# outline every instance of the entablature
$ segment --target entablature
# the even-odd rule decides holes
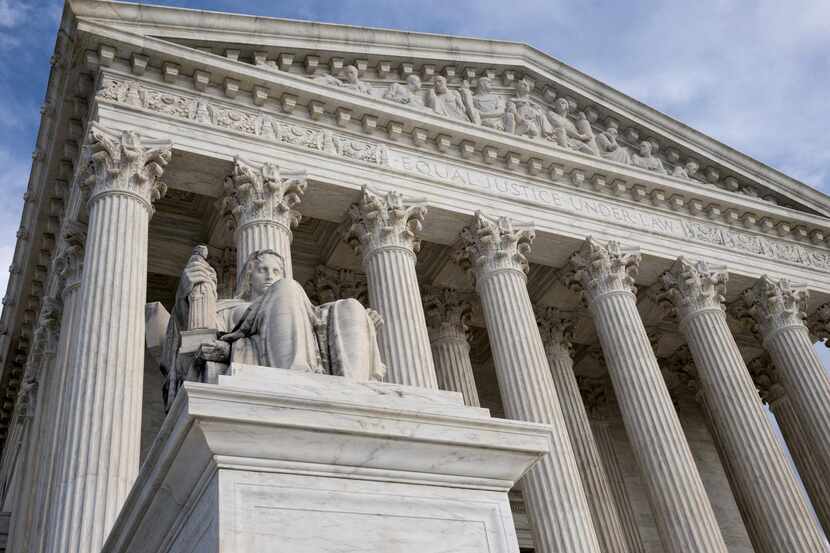
[[[415,74],[425,83],[444,77],[455,94],[466,80],[472,86],[480,76],[489,76],[494,92],[508,99],[516,83],[525,80],[536,84],[531,103],[545,110],[551,108],[550,98],[566,98],[572,122],[579,112],[586,115],[597,138],[612,127],[619,131],[619,143],[649,141],[666,170],[684,175],[688,160],[697,162],[699,182],[733,192],[749,194],[804,211],[830,215],[830,205],[824,195],[713,140],[524,44],[263,18],[121,4],[78,2],[80,28],[110,40],[110,46],[118,46],[118,56],[128,57],[136,52],[124,35],[142,35],[140,57],[161,67],[166,62],[178,76],[194,74],[198,67],[164,58],[165,45],[184,44],[217,62],[207,76],[222,84],[229,78],[232,94],[242,89],[263,100],[276,92],[233,70],[238,65],[254,66],[276,75],[331,84],[344,83],[343,69],[353,65],[363,83],[379,96],[388,88]],[[334,94],[331,105],[325,98],[317,109],[347,109]],[[361,86],[328,86],[352,96],[361,96]],[[380,129],[395,120],[371,122],[371,117],[366,124]],[[440,139],[440,131],[426,128],[428,140]],[[377,96],[371,100],[379,104],[390,104]],[[362,113],[344,114],[359,119]],[[492,134],[503,134],[490,128]]]

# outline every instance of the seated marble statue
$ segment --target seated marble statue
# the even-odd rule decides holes
[[[407,77],[405,86],[399,83],[393,83],[384,94],[383,98],[397,103],[409,105],[413,107],[424,107],[424,101],[420,94],[421,86],[420,76],[412,74]]]
[[[515,95],[507,101],[504,128],[506,132],[530,138],[536,138],[551,133],[551,128],[541,109],[530,97],[531,84],[522,78],[515,83]]]
[[[209,282],[207,289],[216,289],[216,273],[204,257],[192,256],[183,272],[168,326],[162,356],[162,370],[168,378],[165,390],[165,402],[169,406],[182,382],[186,380],[210,381],[201,367],[213,363],[225,368],[231,363],[249,364],[318,373],[345,376],[358,380],[382,380],[385,370],[377,343],[376,331],[381,319],[376,312],[365,308],[355,299],[345,299],[314,306],[299,283],[285,276],[284,259],[274,250],[259,250],[250,255],[239,280],[239,293],[236,298],[216,301],[213,337],[201,341],[192,353],[182,352],[183,336],[187,338],[191,292]]]
[[[569,119],[570,105],[568,99],[559,97],[555,102],[553,109],[548,111],[547,117],[553,130],[550,136],[551,140],[562,148],[567,148],[595,155],[599,153],[590,124],[583,112],[582,119],[578,119],[579,127]]]
[[[601,156],[606,159],[625,164],[631,164],[631,156],[629,151],[626,147],[619,145],[617,140],[618,132],[615,127],[609,126],[606,130],[600,133],[596,137],[596,142]]]
[[[697,162],[693,160],[689,160],[684,164],[678,164],[673,168],[672,176],[688,179],[694,179],[697,174],[699,170],[699,166]]]
[[[312,77],[314,79],[328,85],[352,90],[367,95],[372,95],[372,87],[359,78],[359,70],[353,65],[347,65],[343,70],[344,81],[332,75],[328,74],[319,74]]]
[[[469,117],[473,123],[499,130],[504,130],[504,118],[506,110],[506,104],[501,95],[492,92],[492,81],[487,77],[479,77],[477,85],[477,92],[473,94],[467,81],[463,81],[460,92]]]
[[[640,146],[639,153],[632,154],[631,161],[632,165],[648,170],[664,174],[667,174],[661,160],[652,153],[653,147],[652,143],[647,140],[640,141]]]
[[[434,80],[434,84],[433,88],[427,92],[426,101],[426,106],[439,115],[451,118],[465,121],[469,120],[466,112],[466,108],[459,92],[448,88],[447,79],[442,76],[436,76]]]

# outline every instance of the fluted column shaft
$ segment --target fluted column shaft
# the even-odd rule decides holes
[[[756,324],[755,329],[762,339],[764,345],[778,370],[778,376],[791,403],[810,440],[810,444],[824,474],[830,474],[830,375],[818,357],[804,322],[804,312],[807,296],[806,290],[794,287],[785,279],[774,281],[764,276],[750,289],[744,292],[744,301]]]
[[[473,369],[470,357],[470,347],[466,338],[450,337],[439,337],[431,341],[432,352],[436,370],[438,385],[441,389],[462,393],[466,405],[478,407],[480,403],[473,374]]]
[[[480,295],[505,412],[508,418],[548,424],[552,427],[552,452],[533,467],[524,478],[523,488],[535,535],[535,543],[540,553],[597,552],[601,551],[565,422],[533,313],[524,276],[521,272],[509,270],[494,274],[479,283],[477,288]]]
[[[568,433],[574,452],[600,544],[601,551],[609,553],[629,551],[625,536],[611,488],[596,444],[573,370],[573,359],[564,351],[554,352],[548,346],[548,360]]]
[[[124,132],[120,138],[93,123],[90,144],[95,171],[89,204],[89,218],[82,279],[78,298],[79,312],[76,342],[71,353],[68,371],[77,383],[73,396],[77,401],[67,409],[69,442],[65,453],[66,461],[59,485],[65,490],[55,526],[59,536],[54,545],[53,553],[86,553],[99,551],[137,475],[139,464],[144,346],[148,228],[153,202],[165,191],[159,179],[170,156],[170,143],[143,143],[136,133]]]
[[[418,202],[407,203],[399,193],[391,192],[381,195],[364,186],[360,202],[350,207],[352,224],[345,238],[361,256],[367,279],[369,303],[384,319],[379,334],[379,344],[387,367],[386,380],[400,384],[438,389],[438,384],[429,339],[423,305],[415,268],[419,243],[416,235],[427,209]]]
[[[764,414],[760,400],[735,342],[727,325],[724,311],[718,306],[696,311],[683,319],[681,325],[697,368],[702,390],[705,396],[735,480],[747,505],[747,515],[754,521],[751,525],[763,544],[763,551],[812,552],[825,550],[822,538],[807,507],[796,480]]]
[[[786,394],[770,401],[770,408],[774,414],[812,504],[826,536],[830,536],[830,481],[822,470],[814,454],[814,450],[793,406]]]
[[[477,212],[475,223],[462,231],[465,246],[456,258],[472,271],[480,298],[505,412],[508,418],[547,424],[551,427],[552,452],[535,464],[523,479],[522,486],[529,515],[533,528],[535,549],[541,553],[597,553],[601,551],[573,452],[527,289],[525,273],[527,267],[526,254],[534,234],[531,228],[513,224],[505,218],[493,220]]]
[[[457,291],[450,289],[432,289],[423,298],[433,358],[435,364],[438,386],[442,389],[461,393],[466,405],[478,407],[480,403],[474,377],[467,331],[467,324],[471,309],[469,302]]]
[[[415,253],[407,249],[392,246],[379,248],[365,254],[363,262],[367,277],[370,306],[380,313],[384,321],[379,337],[380,347],[387,366],[387,380],[394,383],[431,388],[438,388],[437,380],[415,268]]]
[[[671,553],[726,553],[725,543],[661,373],[637,307],[632,274],[639,262],[639,254],[625,251],[612,241],[606,248],[589,238],[583,245],[582,249],[570,258],[575,270],[574,281],[581,286],[590,309],[626,429],[647,488],[652,508],[664,547]]]
[[[591,424],[598,450],[602,459],[610,487],[612,491],[620,521],[624,531],[630,553],[645,553],[645,549],[641,538],[637,521],[626,486],[624,477],[613,444],[608,421],[592,421]]]
[[[76,375],[70,374],[70,357],[78,338],[77,329],[79,321],[79,310],[78,299],[80,287],[80,264],[83,259],[77,259],[70,262],[75,266],[68,277],[63,292],[63,312],[61,322],[61,333],[54,365],[57,389],[52,437],[51,469],[46,482],[47,486],[43,503],[43,511],[35,528],[36,534],[40,536],[40,549],[35,551],[55,551],[59,534],[58,520],[60,506],[64,503],[66,489],[63,485],[68,461],[67,452],[69,448],[69,417],[78,400],[79,380]]]
[[[752,546],[756,553],[767,553],[768,551],[755,525],[755,519],[751,515],[750,503],[741,484],[735,477],[735,471],[730,458],[726,451],[718,426],[715,422],[705,394],[701,391],[697,394],[696,398],[703,414],[705,422],[712,438],[731,490]]]
[[[764,340],[764,344],[778,370],[778,374],[791,404],[809,439],[810,445],[825,475],[830,474],[830,375],[818,357],[806,327],[802,324],[782,328],[776,332],[770,332]]]

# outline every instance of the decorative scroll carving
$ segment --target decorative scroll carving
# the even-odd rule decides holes
[[[368,290],[366,276],[347,269],[337,269],[328,267],[324,265],[317,265],[315,275],[304,284],[304,288],[312,302],[316,304],[323,304],[342,299],[356,298],[363,306],[368,305]]]
[[[420,248],[420,240],[416,237],[422,228],[423,220],[427,212],[424,199],[408,200],[401,194],[395,191],[390,191],[383,194],[374,191],[364,185],[360,201],[350,206],[349,213],[352,223],[347,232],[345,239],[355,250],[358,254],[369,253],[387,247],[405,248],[416,254]]]
[[[270,141],[294,145],[343,157],[380,165],[386,164],[387,154],[385,145],[358,140],[326,130],[317,129],[275,121],[271,116],[261,112],[251,112],[226,106],[219,103],[172,93],[162,93],[130,80],[110,80],[98,97],[170,116],[260,137]]]
[[[826,342],[824,344],[830,344],[830,303],[825,303],[817,308],[815,312],[809,319],[809,327],[812,334],[817,340]]]
[[[471,315],[471,304],[465,295],[454,289],[431,288],[424,294],[423,301],[428,329],[432,340],[439,340],[444,338],[468,340],[468,325]]]
[[[144,201],[148,210],[152,210],[152,203],[163,196],[166,191],[166,186],[160,179],[164,169],[171,157],[172,143],[168,140],[144,140],[134,131],[124,131],[119,135],[92,122],[90,130],[88,148],[95,170],[94,179],[87,184],[91,186],[91,201],[101,194],[113,191],[135,194]]]
[[[564,276],[569,287],[574,291],[581,292],[592,301],[605,294],[613,292],[628,291],[636,294],[636,287],[634,283],[641,257],[637,248],[623,248],[617,241],[610,241],[604,246],[589,236],[583,243],[580,249],[570,256],[569,267]]]
[[[788,279],[774,280],[764,274],[752,287],[744,291],[735,313],[745,322],[753,332],[765,338],[785,327],[803,325],[806,314],[806,301],[808,297],[808,292],[805,288],[792,285]]]
[[[514,270],[526,274],[529,268],[527,256],[530,252],[531,244],[536,234],[531,224],[515,224],[506,217],[492,218],[477,210],[473,224],[466,227],[461,231],[462,247],[455,252],[455,260],[477,280],[502,270]]]
[[[221,211],[232,228],[238,228],[257,221],[277,222],[290,229],[296,227],[302,217],[294,207],[300,203],[306,189],[305,171],[285,172],[280,170],[279,165],[269,162],[259,165],[248,162],[236,155],[233,175],[225,180],[225,194],[221,202]]]
[[[669,270],[661,275],[660,280],[662,285],[662,289],[658,296],[658,300],[669,313],[681,320],[698,311],[706,309],[724,309],[723,303],[726,283],[728,279],[728,275],[724,267],[713,267],[703,261],[693,263],[680,256]]]
[[[560,357],[571,357],[573,352],[572,338],[573,328],[573,324],[571,320],[563,315],[557,308],[553,307],[536,308],[536,316],[537,322],[545,349],[549,358],[553,356]]]

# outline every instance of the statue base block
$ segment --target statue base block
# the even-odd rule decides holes
[[[391,384],[353,381],[344,378],[262,367],[232,365],[228,376],[220,376],[218,385],[186,382],[175,401],[103,549],[107,553],[260,553],[268,550],[301,553],[375,551],[387,553],[498,553],[519,551],[507,493],[517,480],[552,447],[549,426],[490,418],[488,410],[464,406],[460,394]]]

